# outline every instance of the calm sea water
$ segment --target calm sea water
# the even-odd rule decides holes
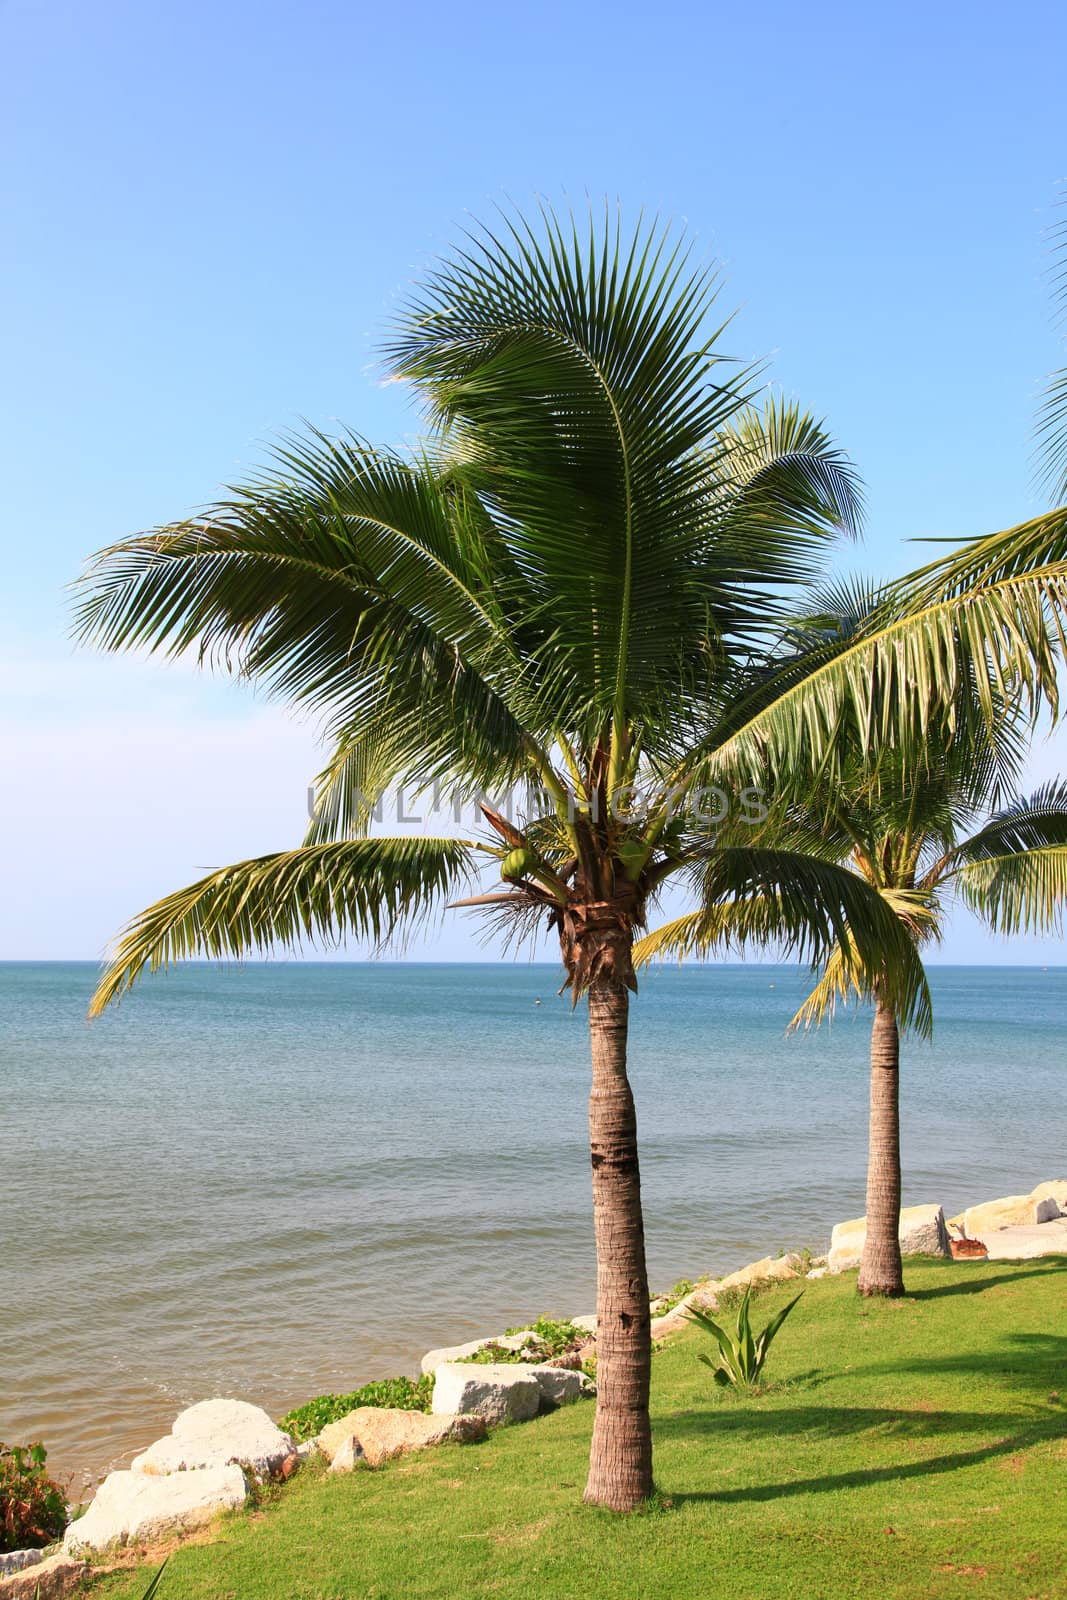
[[[593,1309],[595,1283],[586,1137],[587,1047],[584,1016],[557,997],[554,966],[264,963],[234,969],[192,965],[142,984],[117,1012],[89,1026],[83,1019],[96,972],[92,964],[0,964],[0,1440],[45,1439],[55,1469],[80,1477],[120,1463],[167,1428],[179,1406],[218,1393],[250,1398],[278,1414],[314,1394],[416,1367],[425,1349],[495,1331],[545,1311],[576,1315]],[[832,1222],[864,1210],[867,1019],[844,1017],[815,1035],[785,1038],[784,1028],[806,989],[796,968],[722,965],[650,972],[632,1012],[632,1072],[639,1113],[649,1261],[653,1285],[731,1268],[779,1246],[825,1248]],[[905,1203],[939,1200],[950,1210],[1067,1172],[1067,969],[935,968],[936,1042],[908,1045],[903,1068]]]

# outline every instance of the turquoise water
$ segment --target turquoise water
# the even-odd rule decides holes
[[[595,1285],[586,1142],[587,1045],[584,1016],[556,996],[556,967],[515,965],[309,964],[192,965],[142,984],[116,1013],[86,1024],[94,964],[0,964],[0,1098],[5,1173],[0,1221],[0,1440],[43,1436],[56,1468],[77,1476],[118,1464],[166,1428],[180,1405],[218,1392],[253,1399],[278,1413],[313,1394],[415,1367],[425,1349],[495,1331],[547,1310],[569,1315],[593,1310]],[[783,1030],[806,989],[796,968],[722,965],[650,972],[632,1011],[632,1073],[639,1114],[650,1273],[655,1287],[706,1271],[726,1271],[779,1246],[825,1248],[833,1221],[863,1213],[867,1021],[851,1016],[816,1034],[786,1038]],[[909,1044],[903,1065],[905,1203],[939,1200],[949,1210],[1067,1173],[1067,969],[938,968],[931,974],[938,1022],[934,1045]]]

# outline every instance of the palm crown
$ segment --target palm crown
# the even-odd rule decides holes
[[[863,741],[924,730],[963,671],[995,685],[1008,672],[1035,697],[1055,695],[1055,641],[1041,624],[1042,582],[1054,607],[1063,599],[1063,527],[1042,518],[995,546],[928,569],[909,614],[800,674],[766,669],[794,587],[812,579],[829,537],[856,528],[861,504],[855,474],[818,424],[791,404],[750,405],[750,376],[719,354],[720,329],[705,329],[717,281],[659,228],[569,230],[547,213],[540,231],[516,219],[499,237],[485,234],[437,271],[394,333],[388,351],[393,372],[413,385],[432,431],[429,442],[407,458],[357,440],[309,435],[282,444],[271,467],[202,515],[105,550],[86,577],[78,631],[105,647],[198,652],[321,714],[333,749],[304,849],[236,865],[165,901],[130,926],[98,995],[98,1006],[122,991],[139,971],[194,952],[237,953],[309,934],[387,937],[400,921],[426,914],[484,859],[529,847],[524,902],[580,898],[603,900],[620,884],[634,904],[688,862],[677,812],[701,784],[794,783],[832,763],[843,722],[854,722]],[[365,832],[369,798],[397,779],[477,797],[529,780],[551,803],[518,837],[473,840],[352,838]],[[841,901],[852,888],[808,863],[794,887],[794,937],[850,936]],[[718,896],[762,889],[791,863],[751,851],[719,864]],[[610,816],[615,793],[639,781],[662,797],[639,821]],[[978,574],[987,593],[965,607],[959,597]],[[874,908],[874,942],[894,938]]]

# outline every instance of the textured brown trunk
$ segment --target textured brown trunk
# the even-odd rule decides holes
[[[899,1114],[899,1033],[895,1014],[879,998],[872,1027],[868,1173],[866,1207],[866,1233],[858,1279],[858,1291],[864,1295],[901,1296],[904,1292],[899,1236],[901,1181]]]
[[[585,1499],[616,1511],[633,1511],[652,1494],[652,1443],[648,1408],[651,1358],[650,1317],[641,1203],[635,1108],[626,1070],[628,994],[625,984],[613,973],[593,979],[588,994],[592,1063],[592,1082],[589,1112],[597,1271],[597,1405]],[[612,961],[593,965],[612,969]]]

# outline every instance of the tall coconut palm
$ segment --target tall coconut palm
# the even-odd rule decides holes
[[[817,571],[829,539],[858,520],[856,477],[821,427],[793,405],[750,406],[750,376],[724,361],[708,317],[716,280],[660,228],[570,227],[546,213],[473,238],[433,274],[392,333],[388,363],[422,404],[430,442],[406,456],[312,433],[285,443],[268,469],[206,513],[107,549],[89,570],[77,620],[81,637],[112,650],[192,651],[322,715],[332,748],[310,833],[300,847],[217,870],[136,916],[113,951],[92,1006],[98,1012],[140,973],[195,954],[238,955],[311,937],[387,936],[437,910],[465,880],[481,890],[466,900],[512,935],[546,923],[559,942],[567,985],[587,1001],[592,1055],[590,1138],[598,1284],[598,1397],[586,1498],[620,1510],[637,1506],[652,1490],[648,1397],[650,1342],[635,1112],[625,1065],[633,941],[661,887],[686,868],[698,872],[706,901],[776,902],[775,921],[794,950],[812,955],[835,941],[866,966],[885,957],[891,1001],[908,1020],[922,1007],[922,980],[913,945],[881,895],[841,864],[767,846],[722,848],[694,819],[708,785],[722,785],[731,799],[771,770],[786,788],[834,771],[843,730],[853,729],[862,747],[883,736],[908,740],[943,715],[961,671],[991,686],[1008,679],[1034,708],[1054,696],[1060,642],[1050,621],[1067,599],[1066,528],[1031,524],[931,568],[894,624],[798,674],[767,663],[793,593]],[[378,837],[369,823],[374,796],[401,781],[408,791],[436,784],[459,800],[482,800],[483,829],[465,837]],[[519,784],[531,797],[510,817],[491,799]],[[480,867],[499,873],[496,889],[477,884]]]

